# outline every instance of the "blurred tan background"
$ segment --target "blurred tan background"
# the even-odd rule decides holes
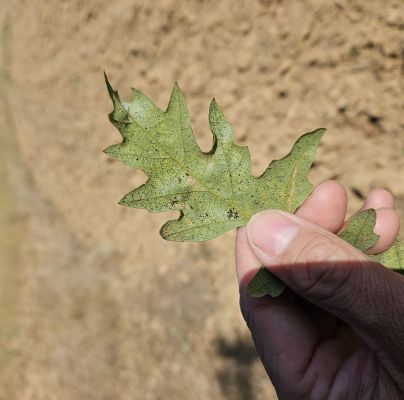
[[[194,131],[202,148],[208,151],[211,141],[207,119],[209,102],[214,95],[235,129],[236,141],[251,147],[254,174],[261,173],[270,160],[284,156],[301,133],[320,127],[327,127],[311,177],[313,184],[332,177],[348,186],[351,213],[372,188],[385,187],[396,193],[398,211],[404,216],[404,5],[402,0],[297,0],[203,1],[10,0],[0,3],[0,400],[130,399],[135,400],[276,399],[275,393],[258,360],[239,312],[233,257],[234,232],[201,244],[164,242],[157,231],[166,219],[176,214],[153,214],[116,205],[119,198],[144,181],[146,176],[106,157],[101,149],[120,140],[119,133],[108,123],[107,114],[112,109],[101,74],[106,70],[113,84],[128,101],[131,85],[141,90],[165,109],[173,83],[177,80],[187,96]]]

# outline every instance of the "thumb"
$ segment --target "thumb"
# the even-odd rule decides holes
[[[247,226],[247,236],[251,249],[262,264],[272,272],[294,291],[312,303],[334,314],[361,332],[377,332],[379,327],[383,333],[386,329],[386,325],[397,320],[398,305],[403,303],[404,278],[399,275],[372,261],[364,254],[335,235],[295,215],[284,212],[269,210],[253,216]]]

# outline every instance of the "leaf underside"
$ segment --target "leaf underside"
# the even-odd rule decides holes
[[[384,252],[372,257],[371,258],[378,262],[382,264],[386,267],[395,271],[401,274],[404,274],[404,244],[401,238],[397,237],[393,245],[389,249]]]
[[[267,209],[278,209],[294,212],[297,208],[311,192],[312,187],[307,178],[307,174],[314,159],[317,146],[326,129],[318,129],[299,138],[288,155],[280,160],[272,161],[263,174],[257,178],[251,174],[250,155],[247,147],[237,146],[233,141],[233,130],[221,111],[216,101],[212,100],[209,111],[209,122],[213,137],[213,145],[210,152],[204,154],[199,148],[194,137],[183,93],[177,84],[174,85],[167,110],[163,112],[153,104],[151,100],[137,90],[133,90],[133,100],[129,103],[122,102],[118,94],[106,79],[108,90],[113,103],[114,109],[109,115],[110,122],[118,128],[122,136],[122,142],[111,146],[104,150],[110,156],[123,162],[131,167],[143,170],[149,178],[146,183],[124,196],[120,204],[131,207],[147,209],[152,212],[179,210],[180,219],[168,221],[161,229],[161,235],[165,240],[182,241],[202,241],[211,239],[229,230],[246,224],[255,213]]]
[[[321,128],[305,134],[298,139],[289,154],[281,159],[272,161],[261,176],[255,178],[251,173],[250,155],[247,147],[240,147],[233,142],[233,130],[213,98],[209,110],[209,122],[213,140],[212,149],[207,153],[202,152],[195,140],[184,96],[179,86],[175,83],[166,112],[161,110],[139,90],[133,89],[133,100],[129,103],[122,102],[117,91],[114,90],[105,75],[106,84],[114,109],[109,115],[109,120],[121,133],[122,141],[105,149],[105,153],[131,167],[142,170],[149,178],[146,182],[123,197],[119,203],[125,206],[145,209],[151,212],[179,211],[179,218],[165,223],[159,232],[165,240],[180,241],[202,241],[214,238],[232,229],[246,224],[253,215],[265,209],[278,209],[294,213],[312,191],[312,186],[306,177],[314,160],[317,148],[325,129]],[[375,216],[371,212],[355,217],[340,236],[362,250],[369,248],[377,235],[373,234]],[[252,296],[260,297],[268,294],[274,296],[280,295],[286,286],[268,270],[261,268],[250,282],[246,291]],[[397,242],[394,248],[382,258],[390,265],[395,263],[398,253],[404,265],[403,247],[401,242]]]
[[[338,236],[352,245],[363,252],[374,246],[377,242],[380,236],[374,233],[374,229],[376,222],[376,211],[373,209],[367,209],[356,214],[348,223]]]

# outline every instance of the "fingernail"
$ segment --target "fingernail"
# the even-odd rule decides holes
[[[272,258],[280,256],[284,252],[298,232],[300,228],[300,226],[290,219],[278,212],[274,211],[267,211],[253,216],[247,226],[247,234],[249,242],[261,262],[270,263]]]

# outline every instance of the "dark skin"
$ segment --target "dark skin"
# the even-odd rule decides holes
[[[252,238],[255,231],[264,232],[266,223],[270,223],[272,215],[257,216],[245,227],[238,229],[236,249],[237,270],[240,286],[240,302],[243,315],[251,331],[258,352],[280,400],[318,400],[357,399],[363,400],[404,399],[404,277],[381,266],[335,236],[344,224],[347,204],[345,189],[336,182],[328,181],[318,186],[311,197],[302,205],[296,214],[295,222],[301,226],[298,234],[284,252],[273,258],[269,257],[256,247]],[[363,207],[377,209],[377,221],[375,230],[380,236],[378,243],[368,253],[376,254],[390,247],[398,233],[399,223],[391,194],[384,190],[377,190],[370,194]],[[245,286],[260,265],[266,265],[291,288],[277,298],[252,299],[245,294]]]

